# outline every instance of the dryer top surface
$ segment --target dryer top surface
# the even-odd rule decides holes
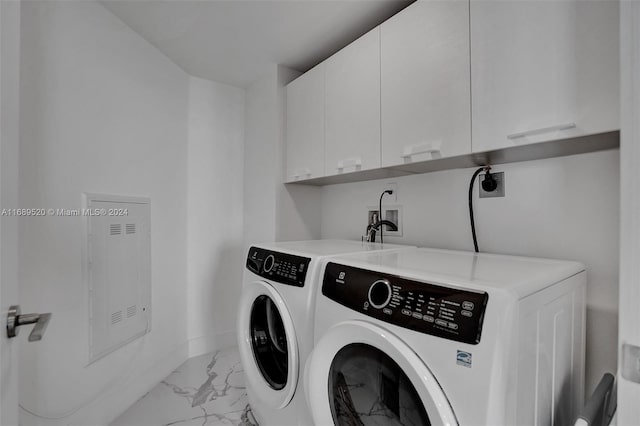
[[[445,285],[456,285],[482,291],[502,291],[515,294],[517,298],[522,298],[579,273],[586,269],[580,262],[537,258],[447,250],[424,248],[383,252],[372,252],[337,256],[331,259],[332,262]]]
[[[317,257],[338,255],[354,253],[413,248],[413,246],[390,244],[370,243],[352,240],[325,239],[327,240],[318,240],[296,241],[266,243],[252,244],[256,247],[293,254],[311,257]]]

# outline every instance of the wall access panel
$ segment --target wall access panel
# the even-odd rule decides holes
[[[87,220],[86,249],[86,267],[89,290],[89,363],[96,360],[149,332],[151,328],[150,199],[146,198],[107,195],[85,194],[85,213]]]

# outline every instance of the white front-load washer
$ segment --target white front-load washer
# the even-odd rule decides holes
[[[248,399],[254,415],[261,426],[311,425],[311,421],[302,386],[301,374],[308,355],[313,347],[313,321],[316,286],[320,274],[319,262],[327,256],[351,253],[407,249],[411,246],[369,243],[340,240],[315,240],[311,241],[285,242],[253,245],[249,250],[244,273],[242,293],[239,308],[237,329],[239,350],[246,377]]]
[[[569,425],[583,401],[584,371],[585,272],[582,264],[575,262],[419,248],[396,252],[341,256],[324,261],[322,283],[318,287],[314,332],[316,343],[305,367],[305,392],[315,425]]]

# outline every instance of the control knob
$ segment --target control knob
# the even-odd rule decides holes
[[[392,295],[392,290],[389,281],[382,279],[376,281],[370,286],[368,294],[368,299],[371,306],[378,309],[384,308],[388,304],[391,299]]]
[[[271,254],[267,256],[264,262],[264,267],[263,265],[264,272],[269,272],[272,270],[275,263],[275,259],[273,255]]]

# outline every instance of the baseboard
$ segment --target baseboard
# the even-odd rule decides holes
[[[184,343],[167,350],[165,354],[150,362],[146,368],[140,368],[137,373],[128,376],[81,409],[69,416],[56,420],[37,417],[21,410],[20,415],[20,424],[29,425],[40,425],[55,426],[70,425],[85,426],[89,425],[96,426],[107,426],[127,409],[179,366],[188,358],[188,346]]]
[[[196,338],[190,339],[188,343],[188,357],[190,358],[198,356],[237,345],[236,334],[235,330],[228,331]]]

